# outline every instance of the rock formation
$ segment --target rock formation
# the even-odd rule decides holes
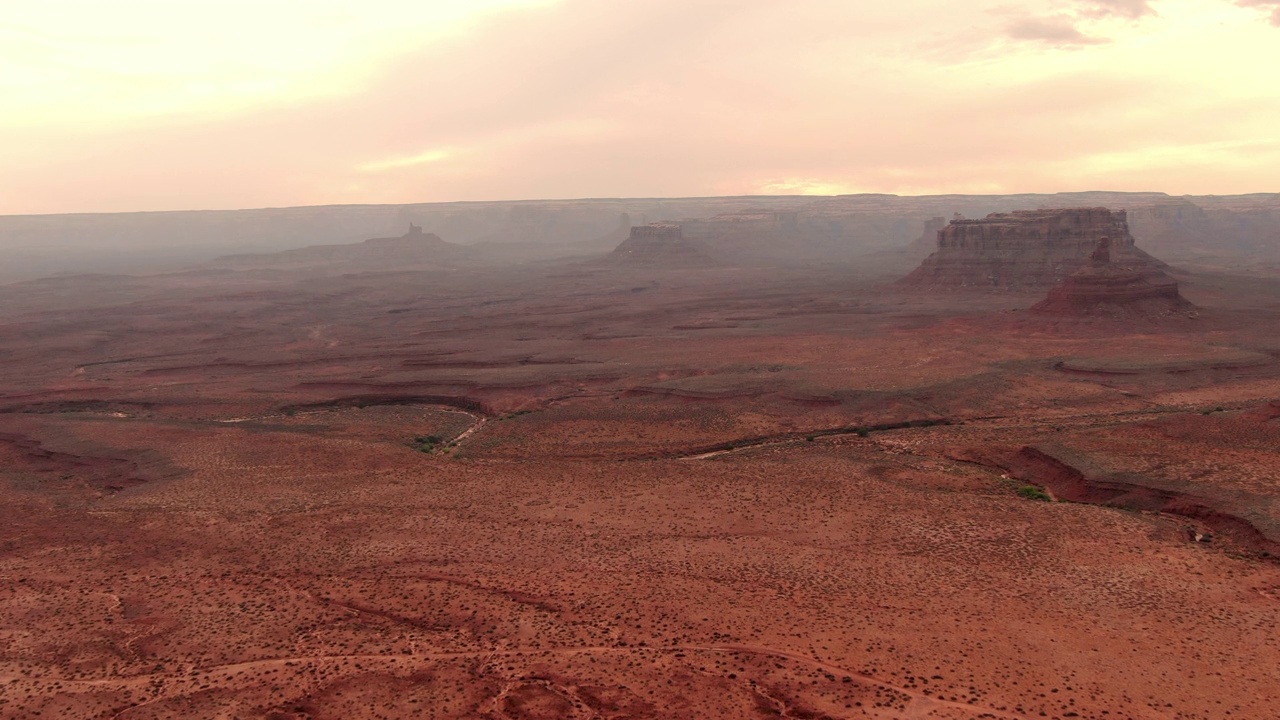
[[[1198,198],[1196,203],[1186,200],[1176,200],[1131,208],[1130,223],[1135,235],[1141,239],[1144,246],[1168,258],[1201,264],[1220,264],[1227,267],[1247,267],[1262,261],[1274,261],[1280,254],[1280,204],[1255,196],[1255,198]]]
[[[468,258],[471,254],[467,247],[444,241],[435,234],[425,233],[420,226],[410,224],[409,231],[400,237],[376,238],[350,244],[316,245],[275,253],[231,255],[216,259],[212,264],[240,269],[268,268],[277,269],[329,268],[347,270],[394,270],[431,265],[445,264]]]
[[[924,228],[920,237],[912,241],[908,248],[913,257],[926,257],[936,250],[938,246],[938,233],[948,225],[946,218],[942,216],[935,216],[924,223]]]
[[[670,266],[678,267],[711,265],[716,264],[701,241],[685,238],[680,223],[652,223],[631,228],[629,237],[625,240],[608,256],[607,261],[612,264],[625,265]]]
[[[1116,264],[1142,271],[1160,271],[1165,265],[1136,247],[1128,226],[1125,212],[1098,208],[1076,208],[995,213],[979,220],[955,219],[937,233],[937,248],[918,268],[903,279],[900,284],[908,287],[957,289],[966,288],[1031,289],[1052,287],[1086,264],[1090,253],[1102,237],[1111,238],[1110,252]]]
[[[1130,319],[1187,316],[1195,312],[1195,307],[1180,295],[1176,281],[1162,272],[1150,269],[1140,270],[1116,265],[1112,261],[1110,238],[1102,237],[1087,264],[1050,291],[1047,298],[1031,308],[1032,312],[1051,315],[1125,318]]]
[[[748,209],[704,218],[687,218],[679,221],[683,235],[688,240],[701,243],[708,253],[737,263],[757,261],[771,262],[782,261],[794,261],[797,257],[812,253],[809,240],[802,230],[798,212]]]

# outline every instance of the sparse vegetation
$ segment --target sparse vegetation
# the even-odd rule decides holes
[[[1052,498],[1045,490],[1033,485],[1024,485],[1017,488],[1017,494],[1021,497],[1026,499],[1051,502]]]
[[[419,451],[428,454],[433,453],[438,445],[442,443],[442,438],[436,435],[428,435],[424,436],[416,436],[413,441]]]
[[[1230,556],[1237,533],[1196,548],[1168,532],[1170,520],[1075,505],[1037,511],[1062,486],[1041,462],[1072,464],[1105,452],[1121,472],[1142,470],[1167,457],[1160,473],[1180,482],[1194,472],[1209,510],[1217,476],[1266,492],[1275,490],[1279,422],[1235,420],[1271,370],[1243,373],[1244,389],[1205,387],[1232,374],[1121,376],[1122,383],[1169,390],[1167,404],[1146,406],[1083,377],[1066,382],[1043,368],[1039,333],[1000,333],[1008,351],[971,353],[985,326],[958,319],[939,332],[857,313],[811,314],[793,336],[786,320],[669,335],[717,286],[675,284],[614,309],[617,277],[573,276],[569,298],[531,267],[491,308],[464,273],[382,278],[369,301],[312,291],[279,321],[322,331],[321,341],[276,348],[272,334],[229,335],[214,351],[216,297],[188,317],[96,310],[108,331],[99,338],[77,320],[62,337],[10,329],[4,390],[154,398],[154,416],[107,419],[117,405],[38,417],[0,414],[1,479],[11,506],[0,539],[0,629],[9,639],[0,669],[0,717],[210,717],[235,711],[267,717],[459,717],[683,716],[722,720],[751,713],[788,717],[909,716],[908,706],[966,717],[1091,717],[1148,714],[1221,717],[1218,692],[1235,717],[1268,717],[1266,703],[1280,685],[1256,669],[1276,664],[1277,648],[1262,642],[1280,588],[1256,549]],[[64,377],[67,362],[135,356],[108,382],[91,366],[83,386]],[[769,318],[789,291],[785,275],[765,301],[723,290],[749,313]],[[1189,416],[1214,392],[1233,402],[1231,419],[1206,425]],[[387,329],[368,319],[411,298],[419,315]],[[804,361],[764,380],[737,371],[793,356]],[[1154,355],[1196,341],[1124,336]],[[700,385],[648,388],[664,377],[697,373]],[[1088,346],[1084,324],[1049,347]],[[1023,642],[1049,616],[1055,642]],[[251,327],[245,299],[233,299],[234,327]],[[1253,698],[1222,678],[1258,677]],[[284,401],[300,403],[295,421],[278,417]],[[852,367],[865,390],[843,392]],[[115,339],[136,322],[137,344]],[[1126,672],[1140,653],[1145,678]],[[1213,664],[1223,675],[1186,671]]]

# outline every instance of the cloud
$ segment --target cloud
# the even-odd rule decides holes
[[[1243,7],[1257,8],[1272,11],[1271,24],[1280,27],[1280,0],[1237,0],[1237,5]]]
[[[1086,35],[1077,28],[1073,19],[1065,16],[1043,18],[1039,17],[1025,17],[1013,20],[1006,28],[1007,36],[1016,40],[1038,42],[1057,47],[1071,47],[1106,43],[1106,40]]]
[[[565,0],[516,7],[369,65],[356,86],[215,114],[106,123],[88,117],[72,131],[54,126],[24,130],[0,148],[0,212],[139,209],[605,196],[611,197],[765,193],[1027,191],[1093,187],[1215,192],[1252,191],[1275,186],[1274,165],[1246,165],[1214,144],[1272,139],[1280,109],[1269,69],[1280,64],[1273,30],[1225,0],[1160,4],[1160,20],[1129,17],[1145,3],[1050,0],[984,13],[946,0],[905,0],[891,4],[820,0]],[[1147,147],[1188,148],[1186,171]],[[1280,0],[1244,0],[1270,11]]]
[[[1027,42],[1036,42],[1058,48],[1072,48],[1109,43],[1111,38],[1087,32],[1082,27],[1092,30],[1114,29],[1114,21],[1136,21],[1146,16],[1156,14],[1147,0],[1070,0],[1054,3],[1058,12],[1051,15],[1032,14],[1020,9],[1002,8],[1003,12],[1013,16],[1005,29],[1006,36],[1012,39]],[[1270,2],[1280,2],[1280,0],[1252,0]]]
[[[457,154],[453,149],[435,149],[411,155],[364,163],[356,168],[361,172],[379,172],[440,162],[448,159]]]
[[[1094,17],[1107,17],[1116,16],[1134,19],[1155,14],[1149,4],[1148,0],[1083,0],[1080,12],[1083,16]]]
[[[774,195],[805,195],[826,196],[855,193],[855,189],[845,184],[812,178],[785,178],[765,181],[752,191],[756,193]]]

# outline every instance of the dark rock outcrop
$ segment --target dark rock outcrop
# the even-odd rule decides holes
[[[1111,252],[1117,264],[1140,271],[1157,271],[1166,266],[1136,247],[1129,231],[1125,212],[1099,208],[1020,211],[992,214],[979,220],[956,219],[937,232],[937,249],[918,268],[899,282],[905,287],[953,289],[1036,289],[1052,287],[1087,264],[1090,253],[1104,236],[1112,239]]]

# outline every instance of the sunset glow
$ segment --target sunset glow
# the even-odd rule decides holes
[[[890,5],[832,0],[695,0],[609,0],[421,2],[373,0],[179,2],[56,0],[5,8],[0,36],[0,213],[35,213],[561,197],[744,194],[1019,192],[1101,189],[1223,194],[1276,190],[1280,176],[1279,4],[1254,0],[1101,0],[1007,4],[908,0]]]

